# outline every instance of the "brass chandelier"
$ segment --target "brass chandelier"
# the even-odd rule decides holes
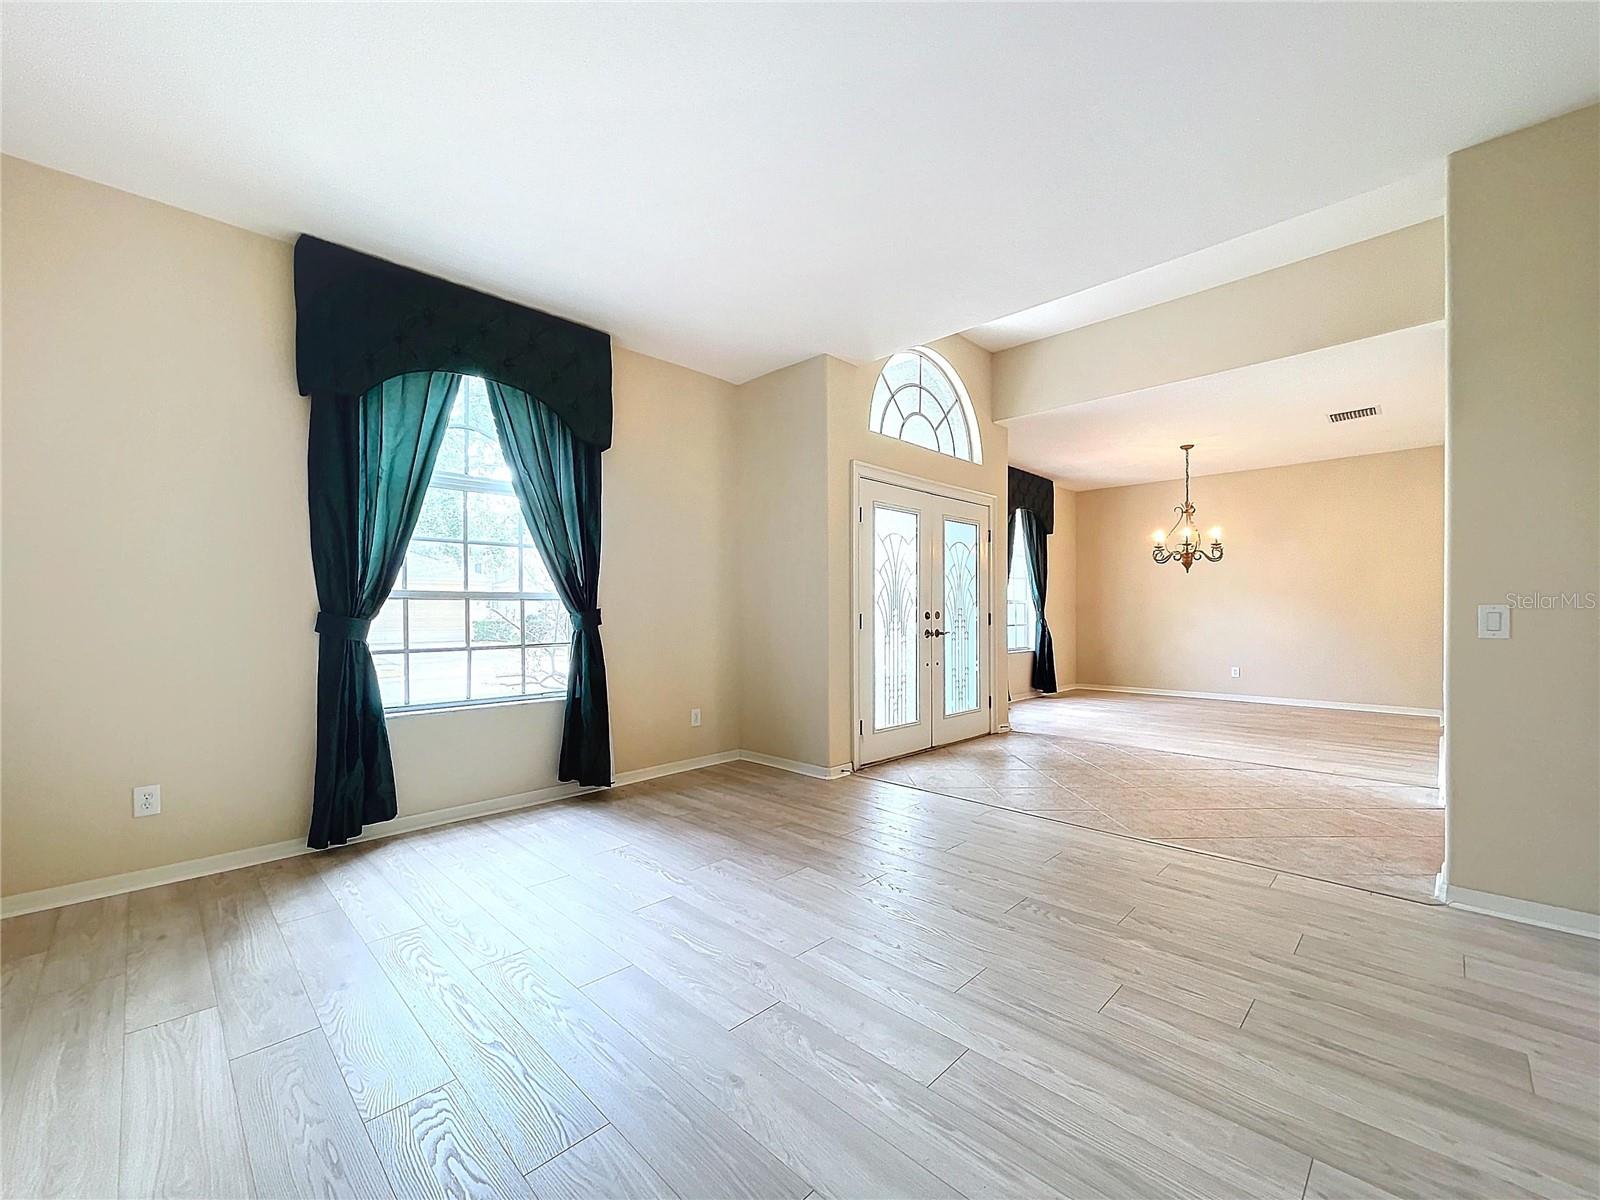
[[[1195,508],[1190,498],[1190,480],[1189,453],[1193,448],[1193,443],[1180,446],[1185,455],[1184,498],[1183,504],[1173,509],[1178,515],[1173,527],[1164,534],[1159,530],[1154,531],[1152,557],[1157,564],[1179,562],[1187,573],[1198,559],[1219,563],[1223,557],[1222,532],[1221,527],[1213,527],[1209,534],[1211,540],[1208,548],[1201,546],[1196,528]],[[1180,539],[1174,548],[1174,539]]]

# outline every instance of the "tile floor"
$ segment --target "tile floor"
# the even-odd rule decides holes
[[[1090,828],[1140,837],[1317,878],[1415,899],[1431,899],[1443,858],[1444,813],[1438,788],[1381,777],[1426,778],[1430,744],[1436,778],[1437,735],[1429,743],[1424,719],[1315,711],[1317,734],[1309,734],[1305,708],[1086,693],[1019,703],[1012,708],[1012,733],[944,748],[865,769],[868,775]],[[1199,754],[1156,749],[1169,737]],[[1371,751],[1361,747],[1362,729],[1370,729]]]

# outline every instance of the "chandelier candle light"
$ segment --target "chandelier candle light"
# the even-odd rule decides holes
[[[1173,510],[1179,515],[1172,528],[1164,534],[1158,529],[1153,534],[1154,546],[1151,554],[1157,564],[1180,562],[1186,574],[1198,558],[1218,563],[1223,556],[1221,527],[1214,527],[1209,534],[1211,540],[1209,548],[1202,547],[1196,529],[1195,508],[1190,499],[1189,453],[1193,448],[1193,443],[1180,446],[1185,455],[1184,502]],[[1175,539],[1181,539],[1175,548],[1170,548]]]

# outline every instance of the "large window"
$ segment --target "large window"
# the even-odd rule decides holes
[[[1007,643],[1009,651],[1035,651],[1037,631],[1037,610],[1034,602],[1031,575],[1022,527],[1022,521],[1018,519],[1012,545],[1007,590]]]
[[[369,640],[386,709],[410,709],[565,693],[572,631],[568,613],[556,594],[542,557],[533,545],[510,482],[483,380],[469,377],[461,384],[399,582],[370,628]]]
[[[920,348],[894,355],[888,360],[874,388],[868,423],[872,431],[955,458],[976,463],[982,461],[975,414],[969,397],[956,372],[946,360],[932,350]]]

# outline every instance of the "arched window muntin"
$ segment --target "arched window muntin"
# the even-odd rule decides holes
[[[869,430],[963,461],[982,463],[981,447],[974,407],[958,373],[944,357],[928,347],[918,347],[893,355],[885,365],[875,385],[869,415]]]

